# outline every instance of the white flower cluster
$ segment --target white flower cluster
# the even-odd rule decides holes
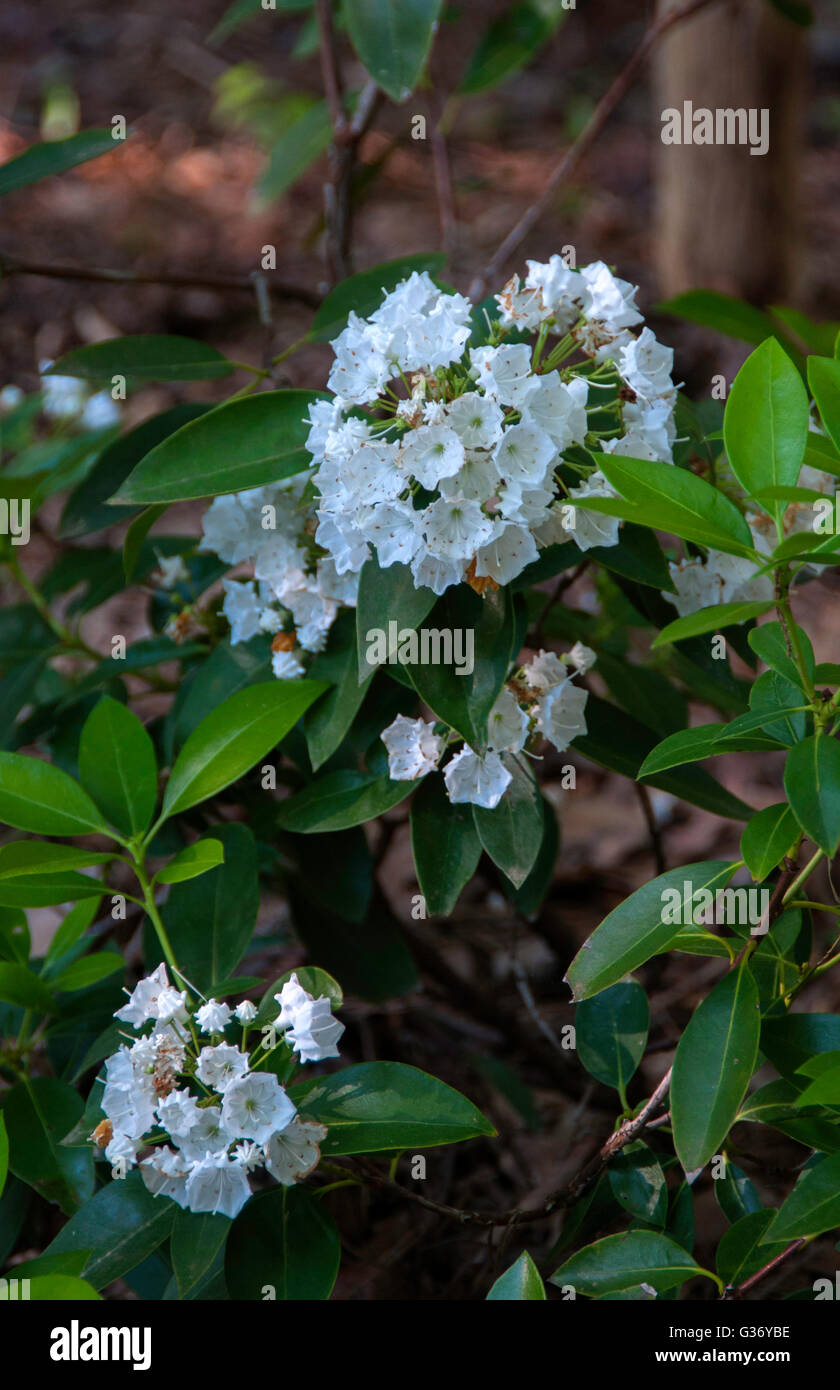
[[[44,416],[57,421],[74,421],[83,429],[104,429],[119,423],[121,418],[120,408],[108,389],[91,394],[85,380],[71,377],[43,375],[53,363],[48,359],[40,361],[42,404]]]
[[[202,550],[213,552],[230,565],[253,563],[253,580],[225,579],[223,611],[231,626],[231,643],[243,642],[261,633],[272,634],[273,672],[278,678],[291,679],[304,674],[303,654],[321,651],[340,606],[355,606],[358,581],[356,573],[340,574],[333,560],[313,544],[314,519],[311,505],[303,496],[307,478],[303,475],[268,487],[217,497],[203,517]]]
[[[250,1054],[245,1048],[249,1027],[257,1016],[256,1006],[247,1000],[232,1010],[228,1004],[210,998],[191,1015],[186,992],[172,987],[163,964],[139,983],[115,1017],[139,1030],[151,1022],[151,1028],[107,1059],[101,1107],[106,1117],[91,1136],[112,1164],[138,1165],[145,1185],[155,1195],[166,1195],[188,1210],[236,1216],[252,1192],[247,1175],[261,1166],[281,1185],[292,1185],[315,1168],[327,1129],[318,1123],[302,1120],[276,1075],[261,1066],[272,1050],[258,1044]],[[332,1016],[329,998],[308,995],[294,973],[275,997],[281,1009],[273,1027],[284,1036],[276,1044],[305,1062],[337,1056],[343,1025]],[[241,1047],[225,1040],[225,1030],[231,1027],[241,1032]],[[202,1046],[199,1033],[212,1039]]]
[[[579,642],[563,657],[542,650],[507,683],[492,707],[488,722],[488,749],[482,755],[466,744],[449,759],[442,771],[449,803],[469,803],[493,810],[499,803],[513,778],[501,755],[519,754],[529,742],[543,738],[562,752],[576,736],[586,733],[585,708],[589,692],[571,683],[576,675],[585,673],[595,661],[595,653]],[[389,775],[393,780],[415,780],[437,769],[450,741],[437,731],[434,723],[399,715],[380,735],[388,753]]]
[[[576,271],[555,255],[546,264],[530,261],[524,286],[516,275],[497,297],[500,317],[487,346],[467,347],[473,306],[462,295],[443,293],[425,273],[414,273],[389,294],[366,320],[352,312],[347,326],[332,343],[335,357],[328,384],[336,398],[310,405],[307,447],[319,466],[314,480],[320,494],[316,540],[332,557],[338,575],[358,573],[374,546],[380,565],[409,564],[415,583],[439,594],[465,579],[477,588],[507,584],[535,559],[540,547],[573,537],[581,547],[616,543],[619,521],[582,512],[587,495],[614,495],[603,475],[577,463],[583,486],[566,489],[555,474],[566,450],[585,441],[608,452],[672,461],[674,389],[670,374],[673,356],[646,327],[638,336],[632,330],[643,321],[634,301],[635,289],[599,262]],[[609,409],[610,427],[591,431],[587,411]],[[534,347],[521,340],[523,331],[537,333]],[[551,333],[560,340],[546,352]]]

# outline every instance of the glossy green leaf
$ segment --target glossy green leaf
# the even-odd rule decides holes
[[[378,648],[380,633],[384,634],[387,662],[396,662],[401,632],[407,634],[417,628],[437,601],[433,591],[423,586],[416,588],[409,567],[396,563],[383,569],[374,554],[365,564],[360,573],[356,612],[358,671],[360,684],[380,665]]]
[[[232,1299],[257,1301],[269,1297],[277,1301],[322,1301],[329,1298],[338,1272],[340,1257],[339,1236],[328,1210],[304,1188],[276,1188],[252,1198],[233,1223],[226,1246],[225,1273],[227,1288]]]
[[[481,846],[515,888],[521,887],[527,879],[537,859],[543,838],[543,808],[538,786],[527,764],[517,755],[505,753],[500,756],[512,779],[498,805],[492,810],[477,805],[473,805],[473,819]]]
[[[804,1171],[762,1238],[764,1247],[771,1242],[788,1243],[799,1238],[813,1236],[840,1227],[840,1153],[836,1153]]]
[[[387,777],[347,769],[322,775],[277,807],[276,818],[279,827],[302,834],[342,830],[356,826],[383,814],[407,798],[417,786],[417,782],[393,781]]]
[[[675,1147],[685,1172],[691,1173],[703,1167],[719,1148],[734,1122],[755,1068],[758,1051],[760,1020],[758,992],[748,962],[744,962],[720,981],[696,1010],[682,1036],[675,1055],[671,1085],[671,1110]]]
[[[213,347],[189,338],[171,335],[128,335],[89,344],[72,350],[64,355],[48,369],[47,375],[64,376],[83,379],[99,385],[110,385],[115,375],[125,377],[129,382],[186,381],[223,378],[233,373],[235,366]]]
[[[111,1182],[101,1189],[68,1221],[48,1248],[47,1253],[58,1253],[75,1250],[90,1250],[83,1272],[94,1288],[101,1289],[132,1270],[150,1255],[169,1237],[178,1208],[174,1202],[153,1196],[146,1188],[139,1173],[133,1170],[122,1180]]]
[[[802,378],[788,355],[775,338],[769,338],[751,354],[738,373],[728,395],[724,420],[724,437],[730,466],[748,495],[759,489],[771,486],[789,487],[796,484],[802,462],[809,425],[809,402]]]
[[[311,679],[323,682],[331,688],[307,711],[304,721],[304,731],[313,770],[317,771],[336,751],[350,728],[367,692],[367,682],[360,683],[356,646],[356,616],[351,608],[340,611],[330,632],[326,649],[317,655],[309,671]]]
[[[6,880],[14,880],[20,877],[31,878],[41,874],[50,874],[108,863],[114,858],[113,853],[85,849],[78,847],[42,841],[15,841],[0,847],[0,885]]]
[[[765,808],[754,815],[744,829],[741,840],[741,853],[755,882],[762,883],[792,848],[799,834],[797,822],[786,802],[782,802]]]
[[[128,707],[105,695],[93,709],[82,728],[78,757],[80,781],[107,819],[124,835],[132,838],[145,832],[153,816],[157,798],[157,765],[154,745],[142,722]]]
[[[205,838],[185,847],[161,870],[155,876],[155,882],[159,884],[173,884],[191,880],[216,867],[224,861],[224,849],[219,839]]]
[[[576,1042],[579,1060],[588,1073],[604,1084],[623,1091],[639,1065],[647,1042],[650,1014],[647,997],[644,990],[634,980],[619,982],[592,998],[583,1000],[577,1007],[575,1018]]]
[[[29,1279],[28,1298],[32,1301],[68,1302],[85,1301],[100,1301],[100,1296],[92,1286],[84,1279],[68,1274],[55,1273],[36,1277]],[[0,1300],[7,1301],[11,1296],[4,1279],[0,1284]]]
[[[445,265],[445,256],[439,253],[423,253],[386,262],[348,277],[327,294],[316,312],[308,337],[311,341],[330,342],[345,327],[351,310],[364,319],[381,304],[383,296],[412,274],[426,271],[434,276]]]
[[[595,457],[606,477],[634,512],[626,518],[659,530],[664,530],[701,545],[711,546],[733,554],[750,554],[755,547],[745,519],[729,498],[702,479],[683,469],[657,462],[600,454]],[[603,510],[598,499],[592,499],[596,510]]]
[[[231,1220],[220,1214],[178,1210],[172,1227],[170,1253],[174,1273],[177,1281],[179,1295],[182,1299],[199,1283],[222,1250],[232,1228]]]
[[[471,95],[494,87],[524,66],[546,43],[567,15],[558,0],[553,3],[533,4],[525,0],[506,9],[492,21],[480,40],[459,87],[461,93]]]
[[[719,1243],[716,1255],[716,1268],[725,1285],[732,1287],[743,1283],[765,1265],[785,1248],[783,1243],[772,1247],[759,1244],[773,1220],[775,1213],[771,1210],[761,1210],[743,1216],[725,1232]]]
[[[250,828],[238,823],[215,826],[209,838],[198,841],[196,845],[213,845],[223,851],[224,861],[193,880],[175,883],[162,910],[162,916],[180,967],[188,980],[205,993],[210,992],[236,969],[249,944],[254,929],[259,903],[256,845]]]
[[[0,166],[0,197],[18,188],[33,184],[47,177],[59,174],[119,147],[110,128],[88,130],[60,139],[34,144],[20,154]]]
[[[370,75],[391,99],[400,103],[407,99],[419,81],[428,56],[442,7],[442,0],[345,0],[344,14],[348,32],[356,52]]]
[[[50,944],[45,957],[45,966],[50,967],[75,945],[93,923],[98,906],[98,900],[92,898],[79,902],[65,914]]]
[[[835,357],[811,356],[808,360],[808,380],[824,425],[835,447],[840,450],[840,360]]]
[[[714,1275],[698,1266],[683,1249],[667,1236],[652,1231],[633,1230],[599,1240],[574,1255],[551,1276],[550,1282],[560,1287],[571,1286],[577,1294],[595,1297],[641,1284],[650,1284],[659,1294],[683,1283],[688,1279],[701,1275],[714,1279]]]
[[[544,1284],[535,1263],[528,1252],[524,1251],[514,1263],[495,1281],[487,1295],[486,1301],[546,1301],[546,1296]]]
[[[236,692],[204,718],[187,739],[176,760],[164,795],[163,816],[168,818],[214,795],[244,774],[282,740],[313,701],[325,688],[323,683],[308,680],[278,681],[258,684]]]
[[[727,1159],[723,1174],[715,1179],[713,1184],[715,1197],[720,1208],[729,1223],[733,1224],[749,1213],[761,1210],[762,1204],[753,1184],[743,1171]]]
[[[502,688],[512,660],[515,634],[513,608],[509,594],[504,591],[481,597],[466,585],[452,586],[437,602],[422,629],[429,643],[428,656],[420,646],[418,663],[406,665],[405,671],[420,696],[439,719],[456,729],[477,753],[487,748],[489,714]],[[472,634],[472,652],[467,645],[465,634]],[[464,639],[462,644],[454,640],[457,633]]]
[[[690,290],[658,305],[659,311],[715,330],[733,338],[758,345],[762,343],[775,331],[773,323],[767,314],[748,303],[728,294],[709,290]]]
[[[72,1212],[92,1195],[94,1184],[92,1148],[62,1148],[61,1139],[80,1117],[84,1107],[81,1097],[68,1084],[53,1078],[38,1077],[16,1084],[6,1095],[4,1110],[10,1141],[9,1167],[13,1173],[66,1213]]]
[[[609,1163],[608,1176],[613,1194],[622,1207],[638,1221],[661,1227],[665,1225],[668,1209],[668,1190],[664,1173],[656,1157],[647,1145],[641,1142],[635,1142],[624,1147]]]
[[[467,1098],[439,1080],[413,1067],[394,1062],[373,1062],[352,1066],[319,1080],[298,1103],[302,1115],[328,1126],[328,1134],[321,1146],[322,1155],[369,1153],[389,1149],[421,1149],[495,1134],[493,1126]]]
[[[685,882],[691,885],[691,897],[687,907],[693,911],[696,897],[706,889],[713,894],[727,883],[735,869],[735,865],[721,861],[710,861],[671,870],[649,882],[627,898],[605,918],[574,958],[566,977],[576,1002],[589,998],[614,984],[658,952],[666,948],[682,929],[680,925],[663,919],[667,902],[666,892],[675,890],[682,896]]]
[[[748,641],[750,646],[763,662],[796,687],[801,687],[801,678],[796,664],[788,653],[786,639],[780,623],[775,621],[763,624],[752,629],[748,635]],[[807,669],[812,679],[814,678],[815,662],[813,650],[809,639],[802,629],[797,626],[796,631]]]
[[[449,803],[442,777],[428,777],[419,786],[413,800],[411,810],[411,843],[418,883],[424,897],[427,911],[434,916],[447,916],[453,911],[462,890],[475,874],[481,854],[481,846],[469,806]]]
[[[52,988],[66,992],[85,989],[118,972],[124,971],[125,963],[122,956],[115,952],[102,951],[76,960],[51,981]]]
[[[727,627],[737,625],[760,616],[773,607],[773,600],[757,602],[733,602],[702,609],[675,620],[662,629],[652,641],[651,646],[655,648],[691,637],[712,632],[718,632]]]
[[[787,757],[784,775],[784,787],[792,811],[802,829],[830,858],[835,855],[840,844],[840,744],[826,735],[816,735],[804,739],[793,747]]]
[[[57,1009],[51,992],[39,977],[22,964],[15,962],[0,962],[0,1001],[13,1004],[21,1008],[35,1011],[39,1013],[55,1013]]]
[[[59,769],[36,758],[8,752],[0,752],[0,821],[15,828],[39,834],[65,836],[84,835],[92,832],[107,833],[107,826],[93,802],[78,784]]]
[[[309,404],[325,398],[324,393],[295,390],[280,390],[229,401],[181,427],[153,449],[133,471],[113,500],[118,504],[153,504],[207,497],[268,485],[312,467],[313,460],[304,447],[310,427],[306,420]]]

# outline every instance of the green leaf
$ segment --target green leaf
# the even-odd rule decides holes
[[[651,750],[645,758],[636,776],[640,780],[654,777],[668,769],[737,750],[776,750],[785,746],[759,730],[753,735],[744,735],[736,739],[724,738],[731,724],[720,723],[698,726],[680,731],[669,736]]]
[[[727,627],[740,624],[758,617],[773,607],[773,600],[765,601],[733,602],[702,609],[675,620],[666,625],[651,642],[652,649],[691,637],[711,632],[718,632]]]
[[[0,752],[0,821],[14,828],[39,834],[66,836],[84,835],[94,832],[107,834],[107,826],[93,802],[77,783],[57,768],[36,758],[8,752]]]
[[[350,311],[354,311],[362,318],[366,317],[378,307],[383,297],[414,272],[426,271],[433,275],[437,274],[445,263],[445,256],[438,252],[411,256],[386,262],[347,278],[327,294],[316,312],[308,337],[311,342],[330,342],[346,326]]]
[[[360,683],[366,680],[380,663],[369,658],[377,653],[376,645],[380,632],[385,634],[387,661],[395,661],[400,635],[415,630],[437,602],[434,591],[423,586],[415,587],[410,568],[398,563],[382,569],[375,555],[364,564],[360,574],[356,613],[357,636],[358,676]]]
[[[728,396],[724,420],[724,436],[730,467],[748,494],[769,486],[789,487],[796,484],[803,458],[809,423],[809,402],[802,378],[788,355],[775,338],[769,338],[750,355],[736,376]]]
[[[442,0],[345,0],[344,14],[350,39],[367,71],[387,95],[397,102],[405,101],[418,83],[427,59],[442,6]]]
[[[371,1153],[382,1150],[421,1149],[495,1134],[493,1126],[468,1099],[441,1081],[413,1067],[394,1062],[377,1062],[355,1065],[318,1080],[299,1101],[300,1114],[328,1126],[328,1134],[321,1146],[322,1155]]]
[[[257,186],[258,202],[264,207],[282,196],[297,180],[327,149],[331,141],[332,129],[327,102],[322,100],[313,102],[290,122],[272,143],[268,162]]]
[[[356,616],[351,608],[340,611],[329,635],[326,650],[318,654],[310,669],[310,678],[333,687],[307,711],[304,721],[304,731],[313,770],[317,771],[336,751],[350,728],[367,692],[372,671],[360,685],[356,646]]]
[[[599,1240],[574,1255],[551,1276],[550,1282],[560,1287],[571,1286],[577,1294],[598,1297],[645,1283],[662,1293],[697,1275],[715,1279],[714,1275],[698,1266],[683,1249],[667,1236],[652,1231],[632,1230]]]
[[[29,878],[42,874],[52,874],[70,869],[79,869],[110,862],[114,856],[113,852],[101,852],[68,845],[58,845],[44,841],[15,841],[0,847],[0,883],[23,876]]]
[[[638,1221],[661,1227],[665,1225],[668,1209],[668,1191],[664,1172],[652,1151],[642,1141],[625,1146],[609,1163],[608,1176],[613,1194],[622,1207]]]
[[[492,88],[524,66],[550,38],[568,14],[559,5],[533,4],[526,1],[509,7],[497,18],[493,20],[481,38],[459,87],[461,94],[470,95]]]
[[[797,1239],[821,1234],[840,1226],[840,1153],[822,1160],[802,1173],[792,1191],[779,1210],[761,1242],[765,1246],[771,1242],[788,1243]]]
[[[746,960],[719,982],[694,1013],[679,1042],[674,1060],[671,1087],[671,1110],[675,1147],[684,1171],[691,1173],[703,1167],[719,1148],[734,1122],[756,1064],[759,1043],[760,1017],[758,991]]]
[[[619,982],[600,993],[597,997],[584,1000],[578,1005],[575,1018],[576,1042],[579,1060],[588,1073],[604,1084],[617,1089],[622,1093],[638,1067],[647,1042],[650,1013],[646,992],[634,980]]]
[[[840,745],[832,738],[825,735],[816,735],[804,739],[793,747],[787,757],[784,775],[784,787],[792,811],[802,829],[830,858],[835,855],[840,844]]]
[[[420,783],[416,782],[392,781],[389,777],[343,769],[317,777],[307,786],[277,807],[276,820],[279,827],[301,834],[320,833],[351,828],[380,816],[406,799]]]
[[[321,1301],[329,1299],[338,1271],[341,1251],[339,1236],[331,1217],[323,1205],[304,1189],[294,1187],[272,1190],[252,1198],[233,1223],[227,1242],[225,1260],[225,1278],[230,1297],[235,1300],[262,1300],[269,1288],[275,1301]]]
[[[291,681],[278,680],[248,687],[233,694],[207,716],[189,736],[177,758],[164,797],[162,817],[168,818],[211,797],[239,778],[281,741],[325,687],[322,683],[309,680]]]
[[[818,356],[810,356],[808,360],[808,380],[826,430],[836,448],[840,450],[840,359]]]
[[[133,838],[144,833],[151,822],[157,799],[157,763],[153,742],[137,715],[117,700],[104,696],[98,702],[83,725],[80,739],[78,760],[80,781],[107,819],[125,836]]]
[[[0,1194],[1,1196],[5,1186],[8,1172],[9,1146],[8,1134],[3,1113],[0,1110]]]
[[[91,898],[78,903],[66,913],[51,942],[44,960],[45,967],[50,967],[75,945],[92,924],[98,907],[98,900]]]
[[[765,664],[796,687],[802,688],[800,675],[796,664],[788,654],[784,633],[779,622],[769,622],[751,630],[748,636],[749,645]],[[797,626],[796,631],[803,653],[806,667],[813,680],[815,672],[815,660],[812,646],[806,633]]]
[[[478,753],[487,748],[489,713],[501,690],[513,656],[514,632],[513,604],[509,593],[502,591],[481,597],[465,584],[450,588],[435,604],[427,625],[422,628],[429,645],[428,655],[420,646],[419,662],[405,667],[413,687],[438,718],[457,730]],[[470,654],[466,638],[471,633],[473,669],[468,671],[465,662]],[[456,643],[455,634],[461,634],[462,646]]]
[[[840,1051],[840,1014],[809,1013],[805,1014],[792,1014],[779,1018],[768,1017],[762,1023],[761,1050],[777,1070],[785,1076],[790,1076],[796,1073],[799,1067],[813,1058],[815,1054]]]
[[[543,838],[543,810],[539,789],[531,772],[520,758],[509,753],[502,753],[501,759],[512,778],[499,804],[493,810],[473,805],[474,823],[482,848],[517,889],[524,884],[536,862]]]
[[[70,539],[112,526],[134,511],[129,507],[123,512],[115,511],[108,501],[143,457],[178,428],[208,411],[209,405],[192,402],[178,405],[142,423],[118,438],[99,455],[94,465],[70,495],[61,516],[59,534],[63,539]],[[152,523],[148,521],[144,536]]]
[[[237,822],[213,827],[212,838],[200,840],[193,847],[214,845],[223,851],[224,861],[195,880],[183,884],[176,882],[163,909],[163,919],[180,967],[188,980],[205,993],[232,974],[247,949],[254,929],[259,903],[256,844],[248,827]]]
[[[0,166],[0,197],[18,188],[33,184],[49,176],[58,174],[115,149],[117,143],[110,128],[88,130],[65,138],[32,145],[22,153]]]
[[[232,1227],[231,1221],[223,1215],[204,1212],[199,1213],[186,1210],[178,1210],[172,1227],[170,1253],[174,1273],[177,1281],[179,1297],[183,1299],[202,1279],[224,1246]]]
[[[716,1254],[716,1268],[725,1285],[732,1288],[748,1279],[784,1249],[783,1243],[772,1249],[759,1243],[773,1220],[775,1213],[771,1210],[761,1210],[743,1216],[728,1229],[720,1240]]]
[[[102,951],[79,959],[73,962],[55,978],[51,982],[54,989],[66,992],[85,989],[116,973],[125,970],[125,962],[120,954],[113,952]]]
[[[514,1263],[495,1281],[487,1295],[486,1301],[546,1301],[545,1288],[537,1267],[529,1253],[525,1250]]]
[[[773,323],[767,314],[744,301],[723,293],[699,289],[685,292],[658,305],[658,311],[713,329],[730,337],[757,345],[762,343],[775,332]]]
[[[314,462],[304,447],[310,427],[306,418],[309,404],[325,397],[325,393],[296,390],[279,390],[229,401],[181,427],[145,456],[113,499],[116,504],[154,504],[207,497],[269,485],[310,468]]]
[[[57,1013],[57,1006],[50,991],[40,978],[22,964],[14,962],[0,962],[0,1001],[13,1004],[24,1009],[30,1009],[40,1013]]]
[[[7,907],[42,907],[58,905],[90,898],[98,901],[103,891],[103,885],[98,879],[68,871],[58,873],[47,873],[32,875],[20,875],[0,881],[0,904]]]
[[[782,802],[765,808],[754,815],[744,829],[741,840],[741,853],[755,882],[762,883],[790,850],[798,837],[798,825],[787,803]]]
[[[84,1108],[81,1097],[68,1084],[52,1078],[38,1077],[18,1084],[6,1094],[4,1110],[10,1138],[9,1170],[49,1201],[57,1203],[65,1213],[72,1212],[92,1194],[94,1185],[92,1148],[62,1148],[61,1139],[80,1117]]]
[[[224,861],[224,848],[218,839],[209,838],[199,840],[183,849],[161,870],[155,876],[155,882],[159,884],[174,884],[191,880],[216,867]]]
[[[90,1252],[83,1271],[86,1278],[96,1289],[101,1289],[132,1270],[161,1245],[169,1236],[178,1208],[172,1200],[153,1196],[146,1188],[139,1173],[132,1170],[124,1180],[113,1181],[98,1191],[66,1224],[48,1248],[47,1253],[58,1253],[75,1250],[86,1250]]]
[[[626,518],[645,524],[654,529],[667,531],[689,541],[739,555],[753,553],[754,545],[747,523],[737,507],[723,494],[702,479],[685,470],[663,463],[598,454],[593,456],[609,481],[630,505],[634,514]]]
[[[157,504],[146,508],[133,520],[126,533],[123,549],[123,569],[127,586],[131,583],[141,555],[144,544],[150,530],[166,509],[166,504]]]
[[[733,1224],[746,1215],[762,1209],[762,1204],[752,1183],[745,1173],[727,1158],[723,1175],[713,1181],[714,1191],[717,1202],[727,1221]]]
[[[735,870],[735,864],[719,861],[710,861],[674,869],[652,880],[627,898],[605,918],[574,958],[566,977],[575,1001],[579,1002],[599,993],[667,947],[681,929],[680,925],[663,919],[668,894],[676,890],[682,898],[685,883],[690,884],[690,898],[685,908],[693,913],[697,896],[707,890],[713,894],[728,882]]]
[[[433,916],[448,916],[454,909],[462,890],[474,875],[481,855],[481,846],[469,806],[449,803],[442,777],[428,777],[420,784],[413,800],[411,810],[411,841],[416,875],[428,912]]]
[[[222,354],[208,345],[186,337],[161,335],[127,335],[90,344],[71,350],[51,366],[45,374],[85,379],[99,385],[110,385],[115,375],[124,376],[129,382],[186,381],[216,379],[231,375],[237,369]]]

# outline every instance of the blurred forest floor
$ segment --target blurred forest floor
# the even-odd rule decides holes
[[[231,64],[255,64],[276,81],[320,94],[317,59],[291,63],[300,19],[274,16],[270,43],[261,24],[246,25],[217,49],[207,47],[206,36],[227,7],[222,0],[139,0],[118,9],[105,0],[6,0],[0,15],[0,163],[37,138],[45,93],[58,108],[75,92],[84,127],[105,125],[122,113],[135,134],[114,153],[4,200],[0,249],[22,259],[134,270],[248,275],[266,243],[277,246],[277,274],[283,280],[321,289],[321,162],[269,208],[255,209],[252,191],[265,160],[249,130],[235,127],[219,111],[219,84]],[[351,1000],[344,1013],[355,1057],[409,1060],[464,1090],[495,1119],[503,1138],[430,1154],[425,1194],[457,1206],[485,1210],[534,1205],[569,1178],[610,1132],[617,1107],[614,1094],[593,1082],[557,1040],[574,1015],[561,977],[579,944],[623,897],[656,872],[647,824],[633,785],[571,756],[579,771],[575,792],[544,786],[560,815],[562,843],[552,892],[537,923],[517,922],[501,894],[478,877],[448,921],[411,922],[413,872],[404,811],[388,827],[384,882],[392,908],[406,926],[423,976],[423,990],[383,1007]],[[449,146],[459,228],[449,278],[463,290],[524,208],[539,194],[550,170],[639,38],[623,0],[599,0],[596,18],[580,0],[580,22],[569,23],[534,65],[499,90],[465,103]],[[733,371],[748,349],[652,313],[658,297],[652,257],[652,162],[660,127],[647,81],[632,90],[578,175],[528,240],[518,264],[574,244],[580,264],[602,258],[640,287],[639,304],[660,337],[678,348],[675,377],[701,396],[715,371]],[[38,362],[84,342],[130,333],[180,333],[208,340],[236,360],[260,361],[266,345],[251,295],[200,289],[115,286],[19,276],[0,284],[0,381],[36,388]],[[339,1192],[333,1201],[350,1254],[337,1288],[337,1298],[478,1299],[525,1244],[543,1262],[559,1233],[561,1217],[500,1235],[454,1224],[386,1193]],[[434,114],[436,97],[421,92],[401,108],[389,107],[361,148],[363,162],[383,162],[358,209],[354,237],[355,269],[441,245],[430,142],[410,139],[411,115]],[[817,27],[803,177],[804,227],[797,306],[819,318],[840,318],[840,159],[837,154],[840,96],[830,81],[840,48],[840,30]],[[629,1089],[632,1104],[649,1094],[671,1061],[673,1043],[724,963],[672,954],[638,972],[651,997],[653,1047]],[[652,793],[668,866],[721,856],[737,858],[741,826]],[[742,1162],[768,1203],[789,1189],[803,1150],[774,1131],[744,1133]],[[830,575],[802,590],[796,608],[821,661],[840,661],[838,581]],[[713,769],[732,791],[757,808],[779,800],[779,759],[734,755]],[[468,0],[431,69],[439,90],[453,88],[492,6]],[[133,639],[146,631],[142,604],[131,590],[85,619],[86,639],[104,647],[115,630]],[[763,1287],[766,1298],[809,1283],[837,1262],[830,1241],[822,1240]],[[214,383],[140,391],[125,410],[131,425],[180,399],[218,397]],[[315,346],[285,362],[275,385],[321,386],[329,351]],[[696,1185],[701,1264],[724,1225],[706,1177]],[[312,312],[298,303],[276,301],[274,353],[305,333]],[[832,976],[808,990],[799,1007],[836,1011],[840,1001]],[[162,530],[197,532],[200,505],[171,507]],[[283,952],[264,956],[266,979],[304,960],[291,935]],[[260,921],[267,934],[288,923],[283,901],[266,898]],[[53,558],[52,542],[35,535],[26,556],[35,574]],[[60,915],[49,909],[31,914],[36,935],[46,942]],[[586,607],[591,592],[585,576],[566,597]],[[760,1177],[748,1155],[762,1154]],[[697,707],[693,723],[714,717]]]

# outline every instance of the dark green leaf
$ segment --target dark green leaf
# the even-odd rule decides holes
[[[109,821],[124,835],[132,838],[145,832],[151,822],[157,798],[157,763],[152,740],[137,715],[120,702],[105,696],[100,700],[86,720],[81,732],[78,761],[80,781]]]
[[[16,189],[30,185],[52,175],[58,174],[115,149],[120,142],[115,140],[111,129],[90,129],[65,138],[32,145],[22,153],[0,166],[0,196]]]
[[[650,1012],[645,991],[635,981],[629,980],[614,985],[593,998],[583,1000],[578,1006],[575,1018],[576,1040],[579,1059],[589,1074],[606,1085],[616,1088],[622,1093],[638,1067],[647,1042]]]
[[[419,81],[429,53],[442,6],[442,0],[345,0],[344,14],[350,38],[359,57],[370,75],[393,101],[402,102],[408,98]]]
[[[252,1198],[233,1223],[226,1246],[225,1275],[231,1299],[256,1301],[270,1297],[278,1301],[322,1301],[329,1298],[338,1272],[340,1257],[340,1241],[332,1219],[323,1205],[304,1189],[294,1187],[273,1190]]]
[[[511,1267],[495,1281],[487,1295],[487,1301],[545,1301],[546,1297],[544,1285],[534,1261],[528,1252],[524,1251]]]
[[[474,875],[481,855],[481,846],[469,807],[450,803],[441,777],[429,777],[420,785],[413,799],[411,811],[411,841],[417,878],[429,914],[447,916],[453,911],[462,890]]]
[[[101,1189],[69,1220],[49,1247],[47,1253],[58,1253],[75,1250],[90,1250],[83,1272],[88,1281],[97,1289],[101,1289],[135,1268],[165,1241],[170,1233],[178,1208],[174,1202],[164,1197],[153,1197],[146,1188],[139,1173],[133,1171],[123,1180],[113,1181]]]
[[[803,830],[830,858],[835,855],[840,844],[840,745],[832,738],[825,735],[814,735],[796,744],[787,757],[784,776],[785,791],[792,811]]]

